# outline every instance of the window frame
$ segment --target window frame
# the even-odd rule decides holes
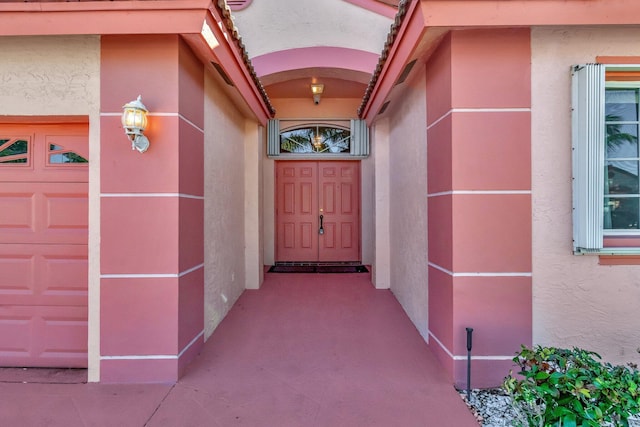
[[[572,79],[572,192],[573,230],[573,253],[577,255],[593,254],[602,255],[640,255],[640,230],[604,229],[604,191],[606,136],[606,113],[605,109],[606,91],[607,87],[627,87],[640,88],[640,64],[596,64],[575,65],[571,67]],[[607,71],[624,71],[637,72],[639,77],[637,81],[619,81],[607,80]],[[622,243],[627,243],[622,246],[614,246]]]

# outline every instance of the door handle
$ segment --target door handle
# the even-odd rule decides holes
[[[322,214],[319,216],[320,222],[319,234],[322,235],[324,234],[323,221],[324,216]]]

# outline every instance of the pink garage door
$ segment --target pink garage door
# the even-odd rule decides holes
[[[68,125],[0,125],[0,338],[0,366],[87,367],[87,289],[88,177],[88,129],[87,125],[72,124]]]

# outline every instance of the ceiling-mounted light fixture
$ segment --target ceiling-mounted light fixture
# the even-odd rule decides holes
[[[143,133],[146,129],[147,125],[147,115],[148,111],[141,101],[141,95],[137,99],[128,103],[123,106],[123,113],[121,119],[122,124],[126,134],[129,138],[132,144],[132,150],[135,149],[142,153],[143,153],[149,148],[149,141]]]
[[[320,98],[322,94],[324,89],[324,85],[322,84],[314,83],[316,84],[311,84],[311,89],[313,96],[314,104],[318,105],[320,102]]]
[[[313,145],[316,150],[316,151],[320,151],[323,147],[324,144],[322,135],[318,132],[320,131],[316,131],[316,133],[314,137],[313,138]]]

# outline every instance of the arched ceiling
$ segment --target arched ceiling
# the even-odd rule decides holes
[[[253,65],[270,99],[287,98],[311,98],[310,85],[316,82],[326,85],[322,98],[352,98],[361,100],[374,70],[393,19],[374,11],[381,6],[393,10],[391,6],[398,1],[356,0],[254,0],[246,9],[233,12],[234,20]],[[375,4],[376,8],[367,8],[367,4]]]

